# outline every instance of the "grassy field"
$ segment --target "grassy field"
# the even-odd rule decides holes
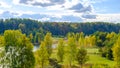
[[[107,65],[112,68],[114,67],[115,63],[114,61],[109,60],[106,58],[100,56],[99,49],[97,48],[87,48],[88,53],[89,57],[89,62],[88,60],[87,64],[92,64],[96,65],[94,64],[103,65]]]
[[[89,61],[86,63],[95,64],[106,64],[110,66],[111,67],[115,66],[114,65],[114,61],[109,60],[98,55],[92,54],[94,55],[90,54],[89,55]]]

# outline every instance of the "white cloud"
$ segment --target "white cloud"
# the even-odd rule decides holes
[[[13,0],[13,4],[17,5],[18,3],[19,5],[19,0]]]
[[[97,14],[97,15],[96,19],[84,19],[84,22],[88,21],[87,22],[89,21],[90,22],[98,21],[96,22],[112,22],[116,23],[114,22],[119,23],[120,21],[120,14]]]
[[[11,8],[13,6],[6,4],[8,3],[0,1],[0,7],[7,8]]]
[[[46,3],[50,3],[50,0],[33,0],[36,2]]]
[[[37,20],[41,21],[49,21],[50,19],[51,18],[49,18],[45,17]]]
[[[100,13],[94,9],[94,8],[93,4],[95,3],[99,3],[107,0],[99,0],[101,1],[97,0],[13,0],[12,3],[13,4],[9,5],[8,6],[7,2],[4,2],[4,0],[1,2],[0,0],[0,7],[7,7],[11,8],[9,7],[12,5],[14,5],[14,8],[13,9],[6,9],[4,10],[0,9],[0,14],[1,14],[5,11],[9,11],[11,15],[14,13],[15,13],[14,16],[17,17],[29,18],[30,17],[34,19],[37,19],[43,21],[47,20],[48,21],[52,19],[53,18],[55,19],[51,21],[61,21],[59,20],[64,21],[62,20],[66,21],[70,21],[74,18],[76,21],[80,19],[80,21],[85,21],[83,22],[90,21],[97,21],[114,22],[119,22],[120,20],[120,14],[97,14],[95,13]],[[23,9],[17,9],[16,11],[16,6],[18,6],[21,8]],[[80,10],[80,5],[82,6]],[[32,8],[30,9],[28,11],[28,8]],[[75,10],[80,12],[78,13],[79,12],[74,12],[76,11]],[[66,20],[62,19],[64,18],[68,20]],[[34,11],[32,10],[33,8],[34,10]],[[73,17],[68,17],[71,16]],[[70,20],[67,19],[69,18]],[[99,11],[101,11],[100,9]],[[79,6],[76,6],[77,5]],[[23,8],[24,7],[26,8]],[[73,9],[70,9],[71,8]]]
[[[66,0],[66,1],[63,5],[64,8],[69,8],[81,2],[79,1],[81,0],[73,0],[69,1],[71,0]]]
[[[0,9],[0,13],[1,15],[4,11]]]

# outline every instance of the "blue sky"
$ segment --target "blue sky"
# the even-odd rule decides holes
[[[45,21],[60,22],[91,22],[96,21],[113,22],[120,22],[120,0],[0,0],[0,18],[5,18],[3,19],[10,18],[29,18],[41,21]]]

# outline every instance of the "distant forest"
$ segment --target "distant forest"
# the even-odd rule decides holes
[[[102,22],[88,22],[84,23],[80,22],[75,23],[77,22],[70,23],[66,22],[41,22],[36,20],[26,19],[13,18],[9,19],[0,19],[0,33],[3,34],[5,30],[12,29],[19,29],[23,32],[21,33],[24,33],[28,35],[31,33],[32,33],[34,37],[37,32],[41,32],[41,31],[45,33],[47,32],[47,31],[52,33],[52,35],[57,36],[65,36],[67,33],[72,32],[76,33],[81,32],[82,32],[86,35],[88,35],[92,34],[97,31],[104,32],[112,32],[119,33],[120,27],[120,23],[115,24],[117,23]]]

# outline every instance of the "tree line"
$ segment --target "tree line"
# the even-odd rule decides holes
[[[82,32],[87,35],[92,34],[97,31],[108,32],[112,32],[112,31],[116,33],[118,33],[120,29],[120,25],[118,22],[117,24],[106,22],[85,22],[87,23],[77,22],[70,23],[66,22],[41,22],[36,20],[28,19],[13,18],[9,19],[0,19],[0,32],[1,34],[4,33],[5,30],[12,29],[19,29],[23,32],[21,33],[24,33],[28,35],[31,33],[32,33],[34,37],[37,33],[37,32],[41,32],[43,30],[45,34],[47,30],[48,31],[52,33],[52,34],[56,36],[56,35],[59,36],[57,35],[61,36],[65,36],[67,33],[72,32],[76,33],[78,32]]]

